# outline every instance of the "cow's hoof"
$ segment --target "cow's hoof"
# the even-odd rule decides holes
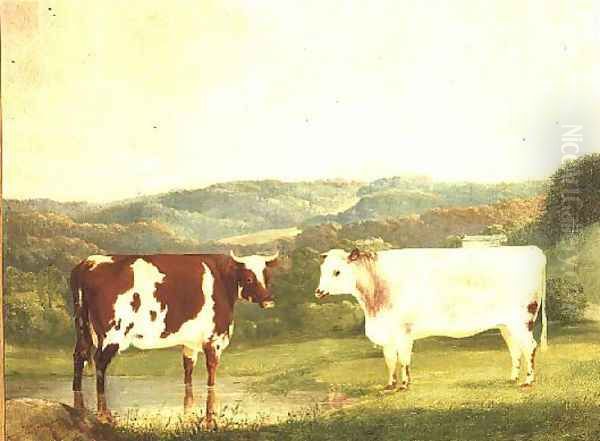
[[[102,411],[104,412],[100,412],[97,416],[97,419],[102,423],[109,424],[113,424],[115,421],[113,416],[110,411]]]
[[[205,431],[214,431],[218,429],[218,426],[215,418],[213,417],[209,417],[211,418],[204,418],[200,424],[200,428]]]
[[[386,393],[391,393],[395,391],[396,391],[396,387],[397,387],[396,383],[392,383],[394,384],[389,384],[384,387],[383,392]]]
[[[403,383],[399,385],[398,388],[399,391],[407,391],[408,389],[408,384],[404,383]]]
[[[524,389],[530,388],[533,387],[533,383],[531,382],[527,382],[520,384],[520,387]]]
[[[83,395],[81,392],[77,391],[75,392],[74,393],[74,403],[73,407],[76,409],[80,410],[84,410],[85,408]]]

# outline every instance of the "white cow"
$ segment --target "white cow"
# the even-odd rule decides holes
[[[542,307],[542,351],[547,347],[547,323],[545,311],[545,255],[539,248],[532,246],[517,247],[434,249],[407,249],[383,251],[376,253],[362,252],[356,249],[349,253],[340,249],[333,249],[321,255],[322,259],[320,283],[315,295],[319,298],[332,294],[351,294],[357,299],[365,314],[365,333],[372,342],[382,347],[389,374],[386,390],[406,389],[410,381],[409,370],[413,341],[430,336],[466,337],[497,327],[507,343],[512,359],[511,380],[516,381],[519,375],[521,358],[526,361],[526,377],[523,386],[530,386],[534,380],[534,359],[537,344],[532,332],[538,312]],[[396,370],[401,366],[401,382],[398,386]]]

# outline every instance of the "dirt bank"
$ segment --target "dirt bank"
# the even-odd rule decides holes
[[[6,401],[7,441],[113,441],[119,439],[117,435],[110,426],[100,423],[92,413],[79,411],[65,404],[41,399],[20,398]]]

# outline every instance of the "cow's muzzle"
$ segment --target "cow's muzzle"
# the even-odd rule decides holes
[[[275,306],[275,302],[273,301],[264,301],[260,303],[261,308],[266,309],[274,308]]]
[[[321,299],[329,295],[329,293],[324,291],[320,289],[316,289],[315,292],[315,296],[317,299]]]

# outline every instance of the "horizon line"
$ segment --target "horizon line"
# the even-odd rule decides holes
[[[226,180],[213,182],[208,184],[191,187],[176,187],[164,191],[144,193],[139,193],[135,195],[112,199],[68,199],[56,198],[48,196],[38,196],[16,197],[9,196],[10,193],[3,189],[2,200],[6,201],[10,200],[23,202],[28,201],[49,201],[67,204],[85,203],[92,204],[112,204],[123,203],[142,198],[163,196],[171,193],[203,190],[217,185],[241,183],[260,182],[272,181],[287,184],[291,184],[327,182],[353,183],[367,185],[380,180],[405,177],[408,178],[426,178],[430,179],[432,184],[438,183],[467,184],[492,185],[507,183],[541,182],[549,180],[550,176],[542,178],[505,179],[484,181],[484,180],[440,179],[436,179],[429,175],[417,173],[390,175],[371,180],[348,179],[339,177],[329,178],[305,179],[290,179],[268,178],[246,179]]]

